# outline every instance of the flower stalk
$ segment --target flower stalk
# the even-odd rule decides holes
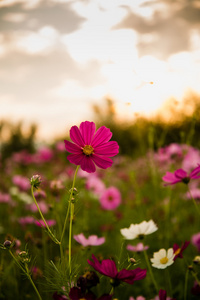
[[[52,240],[57,244],[60,244],[61,242],[57,240],[57,239],[50,229],[42,213],[35,197],[34,194],[33,190],[34,186],[32,185],[31,187],[31,191],[33,199],[41,217],[45,225],[47,232]]]

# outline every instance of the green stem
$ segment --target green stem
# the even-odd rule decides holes
[[[149,271],[150,275],[156,291],[158,295],[159,291],[159,290],[155,279],[153,275],[152,269],[149,262],[149,258],[148,258],[146,250],[144,250],[144,254],[145,258]]]
[[[36,205],[40,215],[46,227],[46,229],[49,234],[49,235],[53,241],[57,244],[61,244],[60,243],[56,238],[55,236],[51,231],[47,223],[46,222],[46,221],[40,209],[36,199],[34,195],[33,188],[33,186],[31,186],[31,191],[33,199]]]
[[[64,223],[63,230],[61,235],[60,244],[61,259],[63,258],[63,254],[62,245],[63,240],[66,228],[68,216],[70,213],[70,218],[69,235],[69,240],[68,244],[69,248],[69,274],[71,278],[71,250],[72,232],[72,224],[74,212],[74,205],[72,202],[73,195],[75,184],[77,174],[79,167],[78,165],[77,167],[74,176],[74,177],[73,181],[70,195],[69,199],[69,203],[67,212]]]
[[[172,298],[173,294],[172,291],[172,287],[170,277],[169,271],[166,267],[165,271],[165,275],[166,281],[167,283],[168,281],[169,293]]]
[[[11,250],[9,250],[10,255],[11,255],[15,262],[22,271],[26,274],[34,289],[39,299],[42,300],[42,299],[37,288],[36,287],[29,273],[29,270],[27,264],[25,264],[25,268],[23,268],[19,262],[18,262],[16,258],[13,254]]]
[[[114,287],[112,287],[110,293],[108,294],[113,295],[114,293]]]
[[[37,288],[36,287],[29,273],[28,267],[29,266],[25,265],[27,273],[26,273],[28,278],[30,281],[39,299],[42,300],[42,299]]]
[[[187,292],[188,280],[189,270],[187,270],[185,276],[185,280],[184,293],[184,300],[187,300]]]
[[[199,214],[200,216],[200,211],[198,206],[194,198],[193,197],[189,188],[189,187],[188,185],[188,190],[191,198],[195,206],[195,207]]]

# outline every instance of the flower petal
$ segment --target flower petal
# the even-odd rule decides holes
[[[69,161],[70,162],[76,165],[81,165],[81,163],[84,157],[84,154],[71,154],[67,156],[67,158]]]
[[[182,169],[177,169],[174,173],[175,176],[180,179],[186,178],[188,176],[186,172]]]
[[[77,126],[72,126],[70,130],[70,137],[73,142],[81,147],[84,147],[84,141],[79,129]]]
[[[110,158],[106,157],[101,157],[97,155],[93,154],[91,157],[94,162],[98,167],[103,169],[107,169],[107,168],[112,166],[113,162]]]
[[[90,145],[94,135],[96,128],[95,123],[93,122],[86,121],[81,123],[79,129],[80,127],[80,131],[84,141],[85,145]]]
[[[117,155],[119,151],[119,147],[118,143],[114,141],[109,141],[111,142],[108,142],[99,146],[95,147],[95,154],[102,155],[110,157]]]
[[[133,281],[140,280],[146,277],[146,272],[148,272],[144,269],[137,268],[133,270],[129,270],[123,269],[117,274],[117,278],[127,283],[132,284],[135,282]]]
[[[83,158],[81,162],[81,168],[82,170],[87,172],[90,173],[94,173],[96,170],[96,168],[93,162],[91,157],[83,155]]]
[[[116,267],[115,262],[109,259],[104,260],[100,263],[94,255],[92,255],[92,257],[93,261],[87,260],[88,263],[96,270],[100,273],[104,275],[109,277],[114,278],[116,277],[118,272]]]
[[[91,145],[94,147],[95,147],[104,143],[108,142],[111,138],[112,137],[112,133],[111,133],[110,129],[104,126],[103,126],[99,128],[96,132],[93,138]]]
[[[65,147],[68,152],[76,154],[80,154],[82,153],[82,149],[78,146],[77,145],[66,140],[64,140],[65,144]]]

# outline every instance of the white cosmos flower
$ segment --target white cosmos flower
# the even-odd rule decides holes
[[[149,220],[151,221],[144,221],[139,224],[131,224],[129,228],[125,228],[120,230],[121,234],[123,235],[125,239],[130,240],[134,239],[139,237],[139,238],[152,233],[158,230],[158,228],[156,224],[155,224],[153,220]]]
[[[165,249],[161,249],[153,254],[153,258],[150,259],[152,263],[152,266],[159,269],[164,269],[169,266],[173,264],[174,262],[174,258],[175,254],[174,253],[173,248],[170,248],[166,251]]]

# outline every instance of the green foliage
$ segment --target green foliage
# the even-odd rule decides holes
[[[12,153],[17,152],[24,150],[30,153],[32,153],[35,149],[35,141],[37,129],[37,125],[33,124],[28,128],[27,133],[24,133],[24,127],[22,121],[17,124],[2,120],[0,124],[0,136],[1,146],[0,144],[1,150],[2,160],[6,159],[6,158],[11,156]]]

